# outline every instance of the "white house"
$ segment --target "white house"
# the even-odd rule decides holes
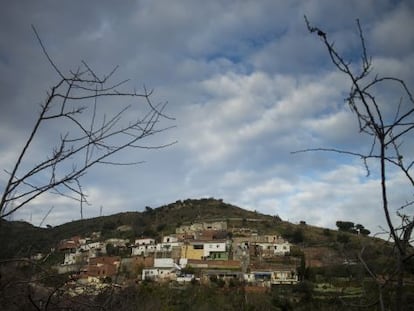
[[[221,252],[219,253],[226,252],[227,246],[226,248],[227,244],[225,241],[213,241],[209,242],[204,242],[204,249],[203,247],[204,252],[203,256],[206,258],[210,257],[211,254]]]
[[[271,281],[272,285],[291,284],[297,284],[298,282],[298,276],[295,270],[296,269],[292,269],[287,268],[283,269],[280,269],[273,271]]]
[[[274,270],[258,271],[253,271],[250,273],[244,273],[244,279],[247,283],[260,284],[264,286],[278,285],[287,284],[298,284],[298,276],[294,268],[285,267],[287,268],[279,268]]]
[[[173,258],[155,258],[154,261],[154,268],[174,268],[178,270],[181,270],[181,267],[174,262]]]
[[[111,244],[116,247],[124,247],[129,243],[129,239],[110,238],[105,241],[106,244]]]
[[[178,238],[175,236],[170,235],[168,236],[164,236],[162,242],[163,243],[171,243],[178,242]]]
[[[83,244],[85,245],[80,245],[79,250],[82,252],[89,252],[89,257],[96,257],[100,254],[106,254],[106,247],[105,243],[99,242],[91,242],[93,243]]]
[[[154,266],[151,268],[147,268],[143,269],[142,274],[142,280],[154,280],[158,281],[169,280],[177,280],[177,272],[181,270],[180,266],[176,264],[172,258],[154,258]]]
[[[173,247],[179,247],[184,243],[182,242],[178,242],[178,240],[176,239],[169,242],[164,242],[156,244],[156,250],[159,252],[168,252],[172,251]],[[164,238],[163,241],[165,240]]]
[[[65,253],[65,257],[64,260],[63,265],[71,265],[76,264],[76,262],[77,254],[75,253]]]
[[[153,267],[155,268],[144,268],[142,271],[142,280],[146,280],[165,281],[176,280],[177,278],[176,269],[174,268],[157,268]]]
[[[284,255],[290,253],[290,245],[288,242],[284,241],[281,243],[256,243],[265,254],[272,255]]]
[[[137,239],[135,240],[135,244],[136,246],[145,245],[154,245],[156,244],[155,239],[149,238],[140,238],[142,239]]]
[[[149,238],[142,238],[140,239],[136,239],[135,242],[135,246],[133,247],[132,248],[131,252],[132,256],[140,255],[144,255],[145,256],[149,254],[157,252],[155,239]]]
[[[155,244],[151,245],[147,245],[143,244],[144,245],[140,245],[132,247],[131,251],[131,255],[133,256],[142,255],[146,256],[147,255],[155,253],[157,250],[157,249]]]

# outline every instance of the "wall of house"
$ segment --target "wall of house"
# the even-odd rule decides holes
[[[210,252],[209,256],[208,257],[209,260],[227,260],[229,259],[229,255],[228,252]]]
[[[171,243],[178,242],[178,238],[174,236],[164,236],[162,242],[165,243]]]
[[[158,243],[156,246],[157,251],[172,251],[172,248],[178,246],[180,246],[184,243],[180,242],[164,242],[162,243]]]
[[[204,246],[203,249],[197,249],[197,246],[193,244],[187,244],[181,246],[181,256],[182,258],[193,259],[203,259],[204,255]]]
[[[143,269],[142,274],[142,280],[175,280],[177,277],[175,271],[176,270],[170,269],[150,268],[148,269]]]
[[[149,238],[145,238],[141,239],[136,239],[135,241],[135,245],[150,245],[155,244],[155,239]]]
[[[175,264],[173,259],[171,258],[155,258],[154,261],[154,268],[164,268],[166,267],[171,268],[175,267]]]
[[[203,256],[205,257],[209,257],[210,253],[213,252],[226,252],[226,243],[224,242],[210,242],[208,243],[204,243],[204,249]]]
[[[141,245],[133,247],[132,246],[131,253],[133,256],[140,255],[148,255],[148,254],[156,252],[156,245],[145,244],[141,244]]]

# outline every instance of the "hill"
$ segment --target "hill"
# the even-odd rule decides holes
[[[174,233],[176,228],[181,225],[202,221],[218,220],[227,222],[229,228],[250,228],[256,230],[260,234],[278,234],[300,248],[309,250],[308,256],[310,260],[326,257],[325,253],[329,251],[331,261],[349,258],[355,259],[364,245],[366,251],[365,255],[377,261],[386,261],[388,252],[386,251],[390,246],[382,240],[303,224],[296,225],[282,220],[277,216],[266,215],[253,211],[249,211],[213,198],[207,199],[194,199],[180,200],[173,203],[156,208],[146,207],[144,212],[129,212],[69,222],[52,228],[39,228],[24,222],[13,222],[1,221],[0,226],[0,234],[3,246],[0,250],[0,258],[24,257],[39,252],[47,252],[61,240],[77,235],[88,236],[97,231],[101,232],[102,239],[113,237],[128,238],[132,240],[137,237],[152,237],[159,238],[163,235]],[[117,230],[123,227],[128,230]]]
[[[194,200],[188,199],[183,201],[179,201],[156,208],[146,207],[144,212],[126,212],[112,215],[74,221],[51,228],[39,228],[25,222],[17,221],[0,221],[0,231],[3,247],[0,251],[0,258],[6,258],[26,256],[30,253],[47,251],[61,240],[76,235],[84,236],[100,230],[102,237],[115,237],[132,238],[143,236],[158,237],[162,235],[175,232],[175,228],[182,224],[191,223],[198,220],[213,219],[227,220],[232,219],[234,223],[249,219],[260,220],[266,223],[281,219],[243,209],[216,199],[204,199]],[[121,226],[128,226],[133,230],[121,231],[116,229]]]
[[[0,222],[0,234],[2,245],[0,252],[0,279],[7,290],[0,291],[0,305],[7,305],[10,300],[9,294],[29,292],[24,297],[17,294],[15,301],[25,302],[26,296],[31,297],[30,288],[25,284],[36,275],[43,282],[34,285],[39,292],[68,284],[69,288],[74,285],[73,279],[66,274],[55,274],[67,254],[61,251],[49,252],[50,248],[56,247],[60,241],[75,236],[98,237],[92,233],[99,231],[101,240],[118,237],[131,239],[132,243],[136,237],[150,237],[159,240],[164,236],[174,232],[178,226],[197,223],[226,222],[230,248],[238,249],[236,236],[248,236],[254,239],[256,235],[281,236],[290,242],[289,251],[280,256],[266,256],[254,245],[248,245],[248,263],[245,267],[246,272],[265,277],[268,269],[294,268],[300,282],[296,284],[272,286],[267,289],[261,286],[251,286],[244,281],[220,282],[210,274],[210,287],[201,282],[202,275],[215,272],[190,265],[187,272],[197,274],[199,279],[184,288],[173,282],[172,286],[144,281],[135,283],[127,269],[120,269],[118,282],[110,294],[115,307],[110,309],[127,310],[126,306],[135,306],[156,301],[163,306],[162,310],[187,310],[194,301],[200,304],[210,301],[216,309],[229,310],[229,297],[234,297],[234,307],[249,301],[252,310],[348,310],[348,306],[377,300],[377,285],[392,284],[394,262],[393,245],[383,240],[359,234],[354,231],[339,231],[307,225],[306,223],[294,224],[284,221],[278,217],[245,210],[218,199],[206,199],[177,201],[157,208],[146,207],[143,212],[130,212],[70,222],[53,228],[38,228],[24,222]],[[414,265],[407,265],[405,280],[407,293],[413,292]],[[130,257],[130,252],[123,253],[118,248],[117,256],[127,264],[138,258],[145,261],[145,256]],[[50,253],[40,261],[21,259],[39,253]],[[393,295],[393,286],[388,286],[383,299],[388,303]],[[103,292],[99,295],[88,297],[99,304],[108,292]],[[210,269],[225,269],[215,261]],[[414,296],[406,294],[408,301],[414,302]],[[185,308],[171,308],[172,302]],[[142,275],[137,271],[132,272],[133,278]],[[390,281],[383,282],[385,276],[390,276]],[[217,270],[215,274],[222,273],[229,270]],[[241,260],[236,269],[242,269]],[[169,257],[158,257],[163,261]],[[10,290],[9,284],[17,288]],[[14,257],[18,260],[5,260]],[[377,276],[374,281],[372,272]],[[370,304],[375,309],[377,304]],[[58,295],[57,300],[63,297]]]

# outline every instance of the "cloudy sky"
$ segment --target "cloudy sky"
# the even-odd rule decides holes
[[[362,224],[373,232],[380,231],[378,226],[384,225],[377,168],[373,161],[369,178],[360,159],[329,153],[290,154],[297,150],[320,147],[344,149],[359,152],[369,152],[370,142],[358,133],[356,120],[344,101],[351,84],[331,65],[320,40],[307,32],[303,16],[326,31],[337,47],[354,65],[358,65],[360,52],[355,20],[359,17],[366,39],[368,52],[373,60],[373,74],[395,75],[405,80],[410,87],[414,86],[414,7],[413,1],[372,0],[362,1],[332,1],[328,0],[294,1],[263,0],[245,1],[219,0],[51,1],[3,1],[0,16],[0,106],[0,189],[4,189],[7,174],[33,125],[48,91],[59,79],[44,56],[31,28],[32,24],[36,27],[51,57],[63,72],[76,69],[84,60],[100,75],[107,74],[114,66],[120,65],[114,80],[130,79],[127,88],[141,90],[143,85],[155,90],[153,102],[169,102],[165,113],[176,118],[176,127],[153,138],[154,145],[178,141],[174,146],[159,150],[137,150],[121,156],[127,161],[146,161],[138,166],[97,167],[89,171],[82,181],[90,203],[84,210],[85,217],[99,216],[101,207],[104,215],[127,211],[141,211],[147,206],[155,207],[188,198],[214,197],[247,209],[278,216],[293,222],[303,220],[310,224],[334,228],[336,220],[347,220]],[[27,220],[38,226],[49,209],[55,206],[44,223],[55,225],[80,218],[78,203],[62,197],[44,195],[18,211],[12,218]],[[25,163],[28,167],[50,151],[51,135],[69,131],[55,126],[44,128]],[[411,198],[412,193],[401,175],[391,174],[389,178],[393,208],[397,208]],[[105,114],[113,112],[111,103],[107,103]],[[392,99],[390,105],[398,101],[393,96],[383,97]]]

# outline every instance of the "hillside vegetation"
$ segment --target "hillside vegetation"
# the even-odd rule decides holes
[[[52,248],[56,246],[59,241],[76,235],[87,236],[94,232],[100,231],[103,239],[107,237],[119,237],[133,239],[137,237],[152,237],[159,238],[163,235],[174,233],[176,228],[184,224],[189,224],[199,221],[216,220],[227,221],[228,228],[237,227],[252,228],[260,234],[278,234],[299,247],[323,247],[354,259],[363,246],[367,249],[365,255],[379,260],[388,254],[385,249],[389,249],[389,245],[382,240],[329,229],[316,227],[304,224],[293,224],[282,220],[277,216],[266,215],[253,211],[249,211],[216,199],[189,199],[176,202],[156,208],[146,207],[144,212],[128,212],[88,219],[74,221],[51,228],[43,228],[35,227],[27,223],[18,221],[11,222],[1,221],[0,226],[0,234],[3,246],[0,250],[0,258],[24,257],[37,252],[48,252]],[[128,226],[132,230],[116,230],[122,226]],[[346,243],[346,248],[341,247]]]
[[[21,221],[8,222],[3,220],[0,224],[0,236],[3,244],[0,250],[0,261],[7,263],[10,258],[28,258],[38,253],[49,254],[39,265],[35,264],[38,274],[62,263],[64,254],[60,252],[49,252],[62,240],[75,236],[90,236],[95,232],[100,232],[100,240],[116,237],[133,240],[140,237],[151,237],[159,240],[164,236],[175,232],[177,227],[196,223],[214,221],[226,221],[230,239],[240,234],[237,228],[263,235],[279,235],[291,243],[289,256],[279,257],[274,263],[284,264],[291,258],[295,259],[300,282],[296,285],[288,285],[273,287],[264,291],[260,288],[246,287],[242,284],[231,282],[227,287],[213,282],[213,286],[207,287],[196,282],[186,287],[171,287],[165,284],[149,283],[145,282],[124,287],[115,294],[111,292],[109,302],[105,293],[94,298],[95,303],[108,305],[109,309],[136,310],[137,305],[143,310],[188,310],[190,307],[195,310],[208,310],[212,309],[229,310],[243,309],[248,310],[360,310],[355,303],[368,306],[365,310],[377,310],[377,290],[367,268],[378,275],[389,275],[393,273],[389,268],[394,266],[393,245],[384,240],[360,234],[354,230],[334,230],[312,226],[305,223],[295,224],[284,221],[277,216],[266,215],[253,211],[249,211],[216,199],[206,199],[177,201],[157,208],[145,207],[144,212],[130,212],[70,222],[56,227],[40,228]],[[33,272],[24,265],[18,267],[4,265],[3,275],[14,269],[14,274],[8,276],[26,280],[33,277]],[[46,286],[54,286],[55,282],[67,283],[67,275],[58,276],[52,273],[48,277]],[[412,289],[414,270],[414,266],[409,266],[406,281],[408,292]],[[385,290],[383,300],[388,303],[395,293]],[[354,229],[353,223],[339,221],[340,226],[346,224],[348,229]],[[8,301],[8,291],[0,292],[3,302]],[[414,295],[407,295],[406,301],[414,305]],[[24,284],[18,280],[15,284]],[[194,303],[200,307],[195,309]]]

